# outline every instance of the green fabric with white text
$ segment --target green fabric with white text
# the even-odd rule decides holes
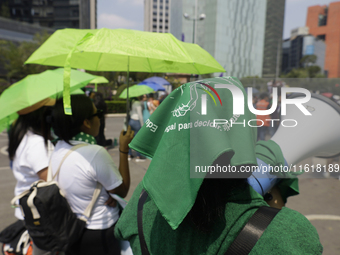
[[[212,230],[207,233],[199,231],[192,224],[190,218],[186,218],[175,231],[173,230],[161,215],[155,203],[149,197],[145,202],[143,210],[143,231],[148,250],[151,255],[195,254],[222,255],[224,254],[242,228],[259,207],[267,205],[263,198],[248,185],[248,189],[240,190],[232,200],[226,204],[224,218],[219,219],[212,227]],[[285,255],[289,254],[296,255],[303,255],[310,254],[317,255],[322,254],[323,248],[321,244],[315,227],[300,213],[291,209],[284,207],[275,217],[251,251],[249,255]],[[115,227],[115,238],[129,240],[134,254],[137,255],[141,254],[137,223],[137,207],[139,198],[142,188],[142,183],[140,183],[135,190],[133,195],[128,203]]]
[[[240,81],[233,77],[218,77],[185,84],[173,91],[162,103],[144,124],[129,146],[133,149],[153,158],[143,180],[143,185],[146,190],[172,228],[176,229],[193,206],[196,196],[204,177],[212,174],[204,172],[204,166],[210,166],[222,153],[228,153],[228,157],[232,166],[238,166],[246,164],[257,165],[255,153],[256,133],[256,128],[244,124],[250,119],[255,119],[255,115],[250,112],[247,106],[246,93]],[[233,114],[233,101],[241,100],[244,111],[243,115]],[[246,173],[235,175],[235,173],[222,173],[224,178],[246,178],[251,173]],[[234,100],[230,89],[216,88],[220,86],[228,86],[239,93],[236,100]],[[203,114],[202,105],[206,101],[206,115]],[[231,119],[243,124],[230,125]],[[217,94],[210,88],[215,88]]]
[[[281,150],[278,144],[271,140],[267,141],[258,141],[255,148],[257,157],[266,163],[272,166],[285,166],[285,160]],[[299,188],[297,174],[298,176],[304,172],[286,172],[288,173],[273,172],[272,174],[276,176],[281,179],[277,186],[279,189],[284,203],[286,203],[289,196],[299,195]]]

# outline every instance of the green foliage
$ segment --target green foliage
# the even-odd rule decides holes
[[[118,87],[118,88],[114,99],[117,100],[121,100],[119,97],[120,95],[127,86],[127,84],[123,84]]]
[[[107,112],[110,113],[126,113],[126,101],[105,101],[107,105]]]
[[[306,69],[302,68],[298,69],[293,68],[295,69],[293,69],[288,73],[285,75],[280,76],[283,78],[306,78],[308,77],[308,73]]]
[[[317,57],[316,55],[305,55],[305,56],[301,58],[300,63],[303,64],[304,67],[312,65],[316,63]]]
[[[300,63],[302,64],[303,68],[296,69],[292,69],[290,72],[285,75],[281,75],[282,78],[322,78],[326,77],[321,73],[321,68],[315,64],[317,60],[317,56],[315,55],[305,55],[305,56],[301,58]]]
[[[3,2],[0,8],[1,8],[0,12],[0,16],[4,17],[5,18],[10,18],[10,11],[8,7],[8,2],[6,1],[4,2]]]
[[[172,89],[174,90],[182,85],[179,79],[174,78],[176,77],[170,76],[172,77],[165,77],[168,82],[172,85]]]
[[[40,65],[36,65],[32,64],[24,65],[24,63],[29,57],[41,44],[47,40],[50,35],[46,31],[41,34],[36,34],[33,39],[33,41],[27,42],[25,41],[18,44],[8,41],[0,40],[0,63],[2,63],[4,67],[7,72],[7,78],[13,78],[19,80],[25,77],[30,74],[35,74],[40,73],[48,69],[53,69],[56,67],[49,67]]]
[[[319,66],[313,65],[314,66],[309,66],[305,68],[293,69],[288,73],[285,75],[280,76],[283,78],[324,78],[325,76],[321,73],[321,69]]]

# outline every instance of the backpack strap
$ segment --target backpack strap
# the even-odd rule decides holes
[[[143,189],[140,196],[138,203],[137,224],[138,222],[138,232],[141,249],[142,255],[148,255],[150,254],[147,247],[143,231],[143,206],[148,196],[148,193]]]
[[[102,187],[102,186],[98,181],[92,197],[92,199],[90,203],[85,210],[83,214],[84,215],[79,218],[87,223],[87,219],[90,218],[91,213],[94,205],[96,202],[96,201],[100,194]]]
[[[243,228],[234,241],[228,249],[225,255],[244,255],[249,254],[251,250],[255,245],[265,230],[276,215],[280,210],[272,207],[262,206],[254,213],[247,223]],[[138,232],[142,255],[150,255],[145,241],[145,237],[143,231],[143,206],[148,196],[147,192],[143,189],[140,196],[138,203],[137,221],[138,225]]]
[[[81,147],[86,146],[89,144],[83,143],[76,145],[71,148],[65,155],[61,161],[57,170],[57,171],[53,177],[51,166],[51,161],[48,168],[47,181],[51,181],[55,179],[58,175],[59,176],[60,169],[63,163],[68,156],[74,151]]]
[[[25,191],[19,195],[14,197],[10,203],[14,206],[18,206],[17,201],[26,195],[30,193],[31,193],[29,196],[27,200],[27,205],[31,208],[32,216],[33,214],[33,219],[39,219],[40,215],[33,202],[35,197],[37,193],[37,187],[41,187],[48,186],[52,184],[54,184],[58,185],[58,183],[54,181],[53,181],[59,174],[61,166],[66,158],[74,151],[79,148],[85,146],[89,145],[85,143],[83,143],[72,147],[66,154],[59,165],[58,169],[55,175],[52,178],[52,174],[51,163],[49,164],[47,181],[40,180],[35,182],[31,185],[31,189]],[[93,194],[92,199],[90,203],[85,210],[83,214],[80,218],[80,220],[87,222],[87,220],[90,216],[94,205],[100,194],[102,187],[102,185],[98,182],[97,181],[96,187]]]
[[[254,213],[247,223],[243,228],[234,241],[228,249],[225,255],[244,255],[249,254],[252,249],[260,238],[265,230],[276,215],[280,210],[272,207],[262,206]]]
[[[97,181],[96,187],[93,194],[92,199],[90,203],[86,208],[83,214],[80,218],[80,220],[87,222],[87,221],[91,214],[93,207],[96,202],[96,201],[100,194],[102,187],[102,185],[98,182]],[[65,155],[61,161],[61,163],[60,163],[57,171],[53,177],[52,178],[53,181],[56,177],[59,177],[59,173],[62,165],[65,160],[71,153],[79,148],[89,145],[86,143],[82,143],[72,147]],[[51,165],[50,163],[48,171],[51,173],[47,175],[53,176],[52,175],[52,172]]]

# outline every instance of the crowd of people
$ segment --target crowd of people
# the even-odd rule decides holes
[[[130,119],[128,124],[129,124],[136,135],[146,121],[157,108],[160,104],[165,98],[167,94],[165,93],[158,92],[159,96],[159,99],[155,99],[153,94],[145,95],[136,98],[132,98],[131,103],[131,109],[129,117]],[[146,158],[138,152],[133,152],[130,148],[128,156],[128,161],[135,157],[135,162],[144,162]]]
[[[87,145],[79,148],[68,156],[60,168],[57,179],[59,187],[63,190],[73,212],[79,217],[90,202],[97,183],[102,185],[99,197],[87,222],[86,227],[79,240],[70,247],[65,254],[120,254],[120,246],[117,238],[129,240],[135,254],[141,254],[140,232],[137,226],[137,210],[139,198],[142,191],[142,183],[137,187],[131,200],[122,215],[117,203],[109,194],[115,194],[125,198],[130,187],[129,161],[134,154],[128,146],[148,118],[161,107],[166,95],[165,93],[155,100],[152,94],[134,98],[131,102],[130,120],[126,132],[121,132],[119,139],[119,160],[117,168],[104,146],[108,143],[104,135],[106,106],[100,93],[93,93],[88,97],[84,95],[71,95],[72,116],[65,114],[62,99],[55,100],[47,99],[19,112],[19,117],[9,132],[9,157],[12,162],[12,169],[17,182],[15,189],[15,196],[28,189],[34,181],[41,179],[46,181],[49,165],[53,175],[57,173],[61,160],[72,147],[79,144]],[[174,176],[166,182],[172,182],[179,192],[186,192],[185,189],[194,196],[193,207],[185,206],[186,214],[178,228],[172,229],[160,212],[157,204],[152,196],[144,204],[144,229],[146,245],[151,254],[224,254],[246,222],[259,207],[268,206],[261,195],[252,190],[246,181],[247,175],[239,179],[206,179],[199,185],[196,191],[182,185],[196,181],[188,179],[189,174],[183,168],[184,176]],[[281,211],[252,254],[322,254],[322,249],[315,228],[301,214],[286,208]],[[267,94],[261,94],[260,99],[256,104],[256,109],[268,109],[270,102]],[[37,247],[33,241],[33,255],[52,254]],[[264,140],[268,125],[263,125],[259,130],[258,140]],[[171,195],[164,193],[158,198],[167,203],[173,202]],[[224,154],[216,159],[231,163],[230,154]],[[17,219],[23,221],[24,216],[18,207],[14,212]],[[136,151],[136,162],[142,162],[143,156]],[[174,147],[181,146],[181,140],[172,141]],[[141,141],[148,142],[146,137],[140,136]],[[175,182],[180,179],[187,180],[180,183]],[[269,118],[269,115],[257,118]]]

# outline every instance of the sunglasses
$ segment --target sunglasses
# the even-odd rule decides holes
[[[104,114],[103,110],[99,109],[96,110],[98,111],[94,114],[90,116],[90,119],[96,116],[98,116],[98,117],[100,120],[103,116],[104,118]]]

